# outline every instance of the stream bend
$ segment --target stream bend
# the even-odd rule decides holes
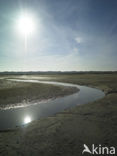
[[[33,104],[26,107],[21,107],[13,109],[0,110],[0,130],[12,129],[18,126],[23,126],[28,123],[34,120],[37,120],[43,117],[51,116],[66,109],[70,108],[77,105],[86,104],[102,98],[105,96],[104,92],[98,89],[93,88],[79,85],[67,83],[58,82],[50,81],[29,80],[13,79],[9,79],[10,81],[14,81],[32,83],[42,83],[49,84],[67,86],[72,87],[76,87],[81,90],[80,91],[73,94],[58,98],[40,102],[32,103]]]

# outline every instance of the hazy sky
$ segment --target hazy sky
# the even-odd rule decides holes
[[[44,70],[60,70],[64,71],[73,70],[116,70],[117,68],[117,0],[0,0],[0,71],[9,71],[16,70],[14,71],[30,70],[28,71],[35,70],[41,71]],[[17,26],[18,20],[21,14],[26,12],[30,16],[34,18],[35,23],[36,27],[34,32],[29,37],[27,43],[27,50],[25,49],[24,36],[18,32]]]

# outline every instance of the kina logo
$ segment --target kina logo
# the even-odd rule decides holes
[[[82,152],[82,154],[88,153],[92,155],[92,154],[95,155],[93,154],[100,155],[100,154],[103,155],[115,155],[116,151],[115,147],[111,147],[101,146],[103,145],[95,146],[93,143],[90,149],[85,143],[83,146],[84,148]]]

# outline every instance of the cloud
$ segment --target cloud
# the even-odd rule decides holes
[[[76,37],[75,40],[78,44],[82,43],[83,41],[84,40],[80,37]]]
[[[79,49],[77,48],[73,48],[73,51],[71,51],[75,54],[79,54]]]

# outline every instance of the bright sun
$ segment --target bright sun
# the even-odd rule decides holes
[[[28,36],[29,35],[33,32],[35,28],[35,24],[34,19],[30,16],[24,14],[24,15],[19,18],[18,23],[18,28],[19,32],[23,34],[24,36]]]

